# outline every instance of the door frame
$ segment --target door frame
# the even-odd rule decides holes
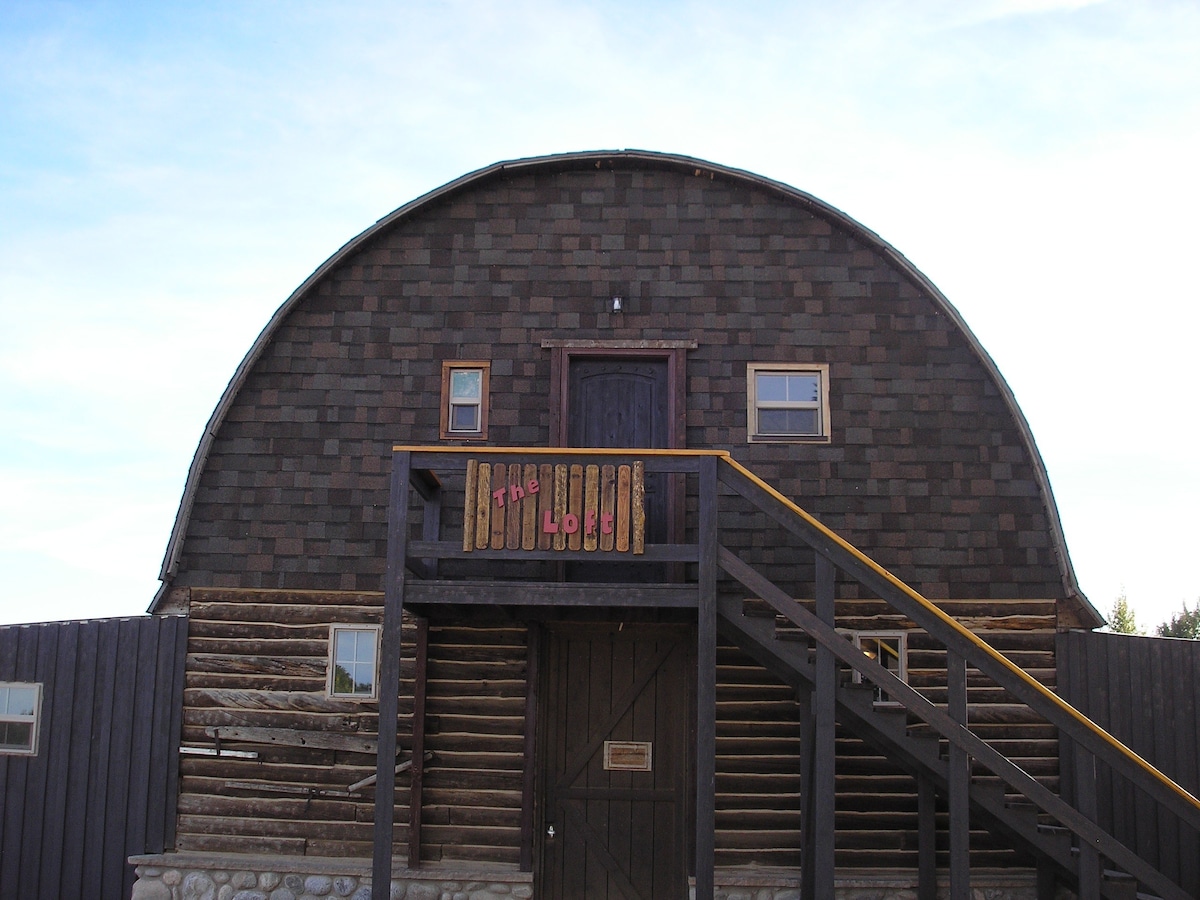
[[[569,340],[545,340],[541,347],[551,350],[550,418],[550,447],[568,447],[570,369],[572,360],[581,358],[604,359],[653,359],[666,361],[668,386],[667,409],[667,449],[683,449],[686,445],[686,403],[687,393],[686,360],[687,351],[698,347],[694,340],[627,341]],[[681,479],[674,474],[668,477],[667,532],[672,542],[682,542],[685,510],[685,500]]]

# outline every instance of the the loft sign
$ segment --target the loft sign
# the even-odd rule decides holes
[[[643,462],[637,460],[630,465],[486,463],[473,459],[467,461],[464,509],[463,550],[575,550],[642,554],[644,550],[645,520],[644,505],[645,482]]]

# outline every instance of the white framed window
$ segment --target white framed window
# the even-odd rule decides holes
[[[327,689],[330,696],[364,699],[375,699],[377,695],[378,673],[378,652],[381,626],[361,625],[349,626],[333,624],[330,629],[328,679]]]
[[[462,361],[443,361],[442,380],[441,439],[484,440],[487,436],[488,404],[490,361]]]
[[[0,682],[0,755],[37,755],[38,738],[42,688],[41,683],[16,683]]]
[[[907,683],[907,631],[857,631],[850,634],[854,645],[870,658],[876,661],[901,681]],[[898,701],[892,700],[882,688],[875,686],[875,704],[894,706],[900,705]],[[862,683],[863,679],[861,674],[855,669],[853,678],[855,683]]]
[[[748,442],[827,442],[829,438],[828,366],[823,364],[747,363],[748,430]]]

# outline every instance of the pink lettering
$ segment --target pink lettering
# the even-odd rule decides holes
[[[554,534],[558,532],[558,525],[552,519],[552,510],[545,510],[542,525],[542,532],[549,534]]]
[[[602,513],[600,519],[601,534],[613,534],[613,524],[614,516],[610,513]]]
[[[570,513],[566,513],[563,518],[562,523],[562,530],[568,535],[576,533],[579,528],[579,518],[574,514]]]
[[[492,492],[492,495],[498,507],[503,508],[504,506],[504,497],[506,492],[506,488],[501,488]]]

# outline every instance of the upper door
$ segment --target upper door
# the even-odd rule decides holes
[[[567,445],[574,447],[617,448],[670,448],[670,386],[667,359],[650,357],[614,358],[580,357],[570,361],[568,385]],[[661,543],[667,540],[668,498],[663,476],[647,475],[646,480],[645,507],[647,524],[646,537],[647,543]]]

